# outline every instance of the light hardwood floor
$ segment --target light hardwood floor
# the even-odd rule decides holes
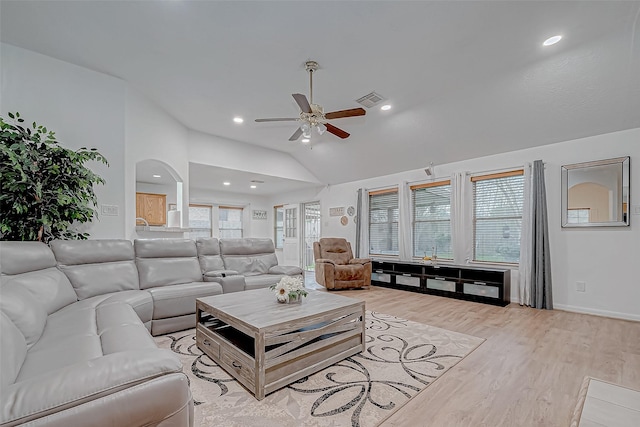
[[[382,424],[381,427],[458,426],[569,426],[581,385],[585,375],[640,390],[640,323],[553,310],[537,310],[513,304],[503,308],[482,304],[371,286],[370,290],[340,291],[340,294],[364,300],[368,309],[487,339],[482,345]],[[315,283],[311,275],[306,286],[324,289]]]

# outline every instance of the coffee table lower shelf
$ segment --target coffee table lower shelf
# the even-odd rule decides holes
[[[346,358],[347,357],[365,351],[364,305],[340,309],[292,322],[273,330],[269,328],[255,330],[242,323],[234,324],[233,318],[225,318],[224,313],[211,314],[207,307],[197,303],[197,315],[196,342],[198,347],[260,400],[270,393]]]

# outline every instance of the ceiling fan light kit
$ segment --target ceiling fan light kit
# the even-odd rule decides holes
[[[359,116],[364,116],[367,112],[361,108],[357,108],[330,112],[325,114],[322,106],[318,104],[313,104],[313,73],[320,67],[316,61],[306,61],[305,68],[309,75],[310,88],[309,91],[309,99],[303,94],[297,93],[292,95],[301,110],[298,118],[274,118],[256,119],[255,122],[297,121],[301,122],[300,127],[293,133],[289,139],[291,141],[297,141],[301,136],[307,141],[302,143],[310,145],[310,138],[314,129],[319,135],[323,135],[326,131],[342,139],[348,138],[351,134],[327,122],[327,120]]]

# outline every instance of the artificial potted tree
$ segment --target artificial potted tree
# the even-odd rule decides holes
[[[84,165],[90,161],[96,161],[108,165],[107,159],[95,149],[84,149],[73,150],[60,146],[53,132],[34,122],[31,127],[25,125],[23,118],[17,113],[8,113],[9,121],[0,116],[0,235],[2,240],[38,240],[46,243],[54,239],[87,239],[89,234],[78,229],[80,225],[91,221],[97,214],[96,209],[97,199],[93,189],[94,184],[105,184],[104,180]]]

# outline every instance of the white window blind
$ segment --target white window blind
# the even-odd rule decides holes
[[[242,222],[243,208],[233,207],[219,206],[219,234],[220,238],[242,238],[243,229]]]
[[[590,222],[590,208],[569,208],[567,214],[567,223],[586,223]]]
[[[473,223],[474,227],[474,261],[513,263],[518,263],[520,254],[520,240],[524,191],[524,183],[523,170],[472,177],[474,205]]]
[[[284,240],[284,206],[274,206],[274,228],[275,244],[275,248],[282,249]]]
[[[417,257],[432,256],[435,252],[438,258],[447,259],[453,259],[453,251],[451,237],[451,185],[449,180],[419,185],[411,186],[412,201],[413,233],[413,256]]]
[[[194,240],[200,237],[212,237],[212,207],[205,205],[189,205],[189,238]]]
[[[369,193],[369,232],[370,254],[385,255],[399,255],[398,234],[398,222],[399,218],[398,197],[398,193],[397,189],[391,189],[372,192]]]

